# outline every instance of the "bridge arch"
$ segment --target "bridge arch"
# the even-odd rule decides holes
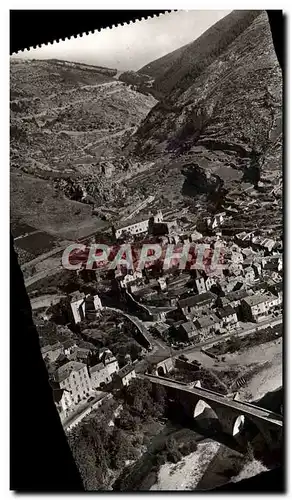
[[[232,435],[235,436],[239,435],[243,428],[245,421],[245,416],[243,415],[238,415],[235,420],[233,424],[232,431]]]
[[[202,415],[204,411],[208,408],[208,409],[212,409],[210,405],[207,404],[204,400],[200,399],[199,399],[196,404],[194,410],[193,416],[195,419],[201,415]]]
[[[163,366],[161,364],[159,367],[158,365],[157,372],[158,376],[165,376],[165,371]]]

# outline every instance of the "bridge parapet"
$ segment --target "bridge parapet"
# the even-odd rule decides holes
[[[209,409],[213,415],[210,419],[210,425],[214,425],[214,416],[220,425],[221,431],[233,437],[240,434],[246,421],[252,422],[259,430],[269,447],[280,444],[282,427],[282,416],[265,409],[256,406],[252,404],[230,399],[222,395],[198,386],[190,387],[186,384],[162,377],[150,375],[142,375],[141,378],[148,378],[152,383],[163,385],[167,392],[169,399],[178,403],[182,408],[186,416],[196,419],[203,415],[205,410]],[[211,424],[211,418],[213,418],[213,422]]]

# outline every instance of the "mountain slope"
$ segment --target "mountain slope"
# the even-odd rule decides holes
[[[116,70],[57,60],[21,60],[12,58],[10,66],[10,112],[11,206],[11,217],[52,233],[67,233],[65,226],[71,218],[70,227],[94,229],[98,223],[91,214],[92,210],[88,205],[77,206],[76,202],[83,201],[98,205],[116,195],[111,191],[112,178],[128,172],[131,166],[120,150],[125,140],[131,135],[156,102],[152,96],[146,96],[132,90],[124,84],[114,79]],[[42,199],[47,202],[40,205]]]
[[[177,86],[176,90],[180,92],[184,90],[217,58],[222,54],[225,50],[252,22],[260,13],[260,11],[234,11],[213,25],[196,40],[146,65],[137,72],[145,75],[146,74],[155,79],[153,85],[153,91],[161,96],[166,96]]]
[[[275,161],[275,168],[281,168],[281,132],[282,76],[274,50],[267,15],[263,12],[253,18],[252,22],[230,43],[223,49],[213,62],[196,74],[197,64],[189,73],[188,66],[180,69],[181,77],[175,76],[176,82],[168,96],[153,108],[137,131],[135,138],[135,153],[152,155],[167,152],[179,154],[188,153],[188,157],[207,165],[212,167],[212,161],[222,161],[236,168],[243,168],[244,160],[250,158],[255,151],[262,155],[262,162],[269,155],[269,163]],[[215,25],[217,31],[227,18],[235,19],[237,15],[232,13]],[[194,53],[201,44],[200,38],[191,46]],[[238,27],[234,26],[234,32],[238,32]],[[169,84],[167,78],[164,90]],[[243,24],[239,15],[239,25]]]

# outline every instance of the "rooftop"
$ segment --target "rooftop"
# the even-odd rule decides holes
[[[56,343],[52,345],[47,345],[41,348],[41,351],[43,354],[47,352],[56,350],[61,348],[64,346],[59,342]]]
[[[144,221],[149,221],[150,218],[157,214],[154,214],[148,213],[148,215],[144,213],[145,214],[141,213],[142,214],[138,214],[132,218],[130,218],[125,220],[121,220],[116,223],[115,222],[114,228],[115,226],[115,230],[125,228]]]
[[[79,291],[74,291],[76,292],[72,292],[70,295],[71,302],[77,301],[78,300],[85,299],[85,295],[84,293]]]
[[[243,290],[241,289],[239,290],[233,291],[226,294],[225,297],[227,300],[231,301],[236,300],[240,300],[244,298],[249,296],[250,294],[247,290]]]
[[[175,298],[180,296],[184,294],[185,293],[189,292],[191,290],[187,287],[179,287],[174,289],[168,290],[167,295],[168,298]]]
[[[206,316],[204,318],[204,316],[197,319],[196,322],[199,326],[201,328],[205,328],[213,325],[217,323],[220,323],[220,319],[217,315],[213,314],[212,315]]]
[[[162,322],[157,322],[154,326],[158,332],[163,333],[167,331],[170,327],[171,326],[167,324]]]
[[[74,361],[71,361],[67,363],[58,368],[55,373],[56,379],[59,382],[67,378],[70,374],[70,373],[74,371],[77,372],[81,370],[86,367],[86,365],[82,363]]]
[[[207,303],[212,301],[216,299],[216,295],[209,291],[198,295],[194,295],[184,299],[179,300],[178,303],[181,308],[192,306],[202,305],[203,303]]]
[[[235,314],[235,310],[229,305],[226,305],[226,306],[222,308],[218,308],[217,311],[218,314],[220,318],[228,317],[229,316]]]
[[[130,373],[134,371],[135,371],[135,366],[132,364],[130,364],[123,367],[123,368],[118,371],[117,375],[122,378],[129,374]]]
[[[264,294],[255,294],[245,298],[244,301],[251,307],[268,301],[271,300],[271,296]]]
[[[76,345],[74,341],[69,339],[70,340],[63,341],[62,344],[65,350],[66,349],[67,349]]]
[[[189,322],[185,322],[180,325],[180,327],[184,329],[186,333],[189,333],[197,329],[196,328],[196,327],[192,321],[187,321]]]
[[[94,373],[98,371],[100,371],[104,369],[105,369],[105,367],[103,363],[99,363],[97,364],[92,367],[90,367],[90,373]]]
[[[165,360],[170,358],[170,353],[168,352],[160,352],[147,356],[147,360],[151,365],[155,365]]]

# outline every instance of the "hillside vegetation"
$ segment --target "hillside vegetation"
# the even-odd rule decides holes
[[[154,78],[153,90],[160,95],[166,97],[174,88],[179,94],[188,88],[201,73],[217,58],[221,55],[236,38],[251,24],[254,19],[260,15],[260,11],[234,11],[213,25],[196,40],[148,64],[139,70],[138,73],[146,74]]]

